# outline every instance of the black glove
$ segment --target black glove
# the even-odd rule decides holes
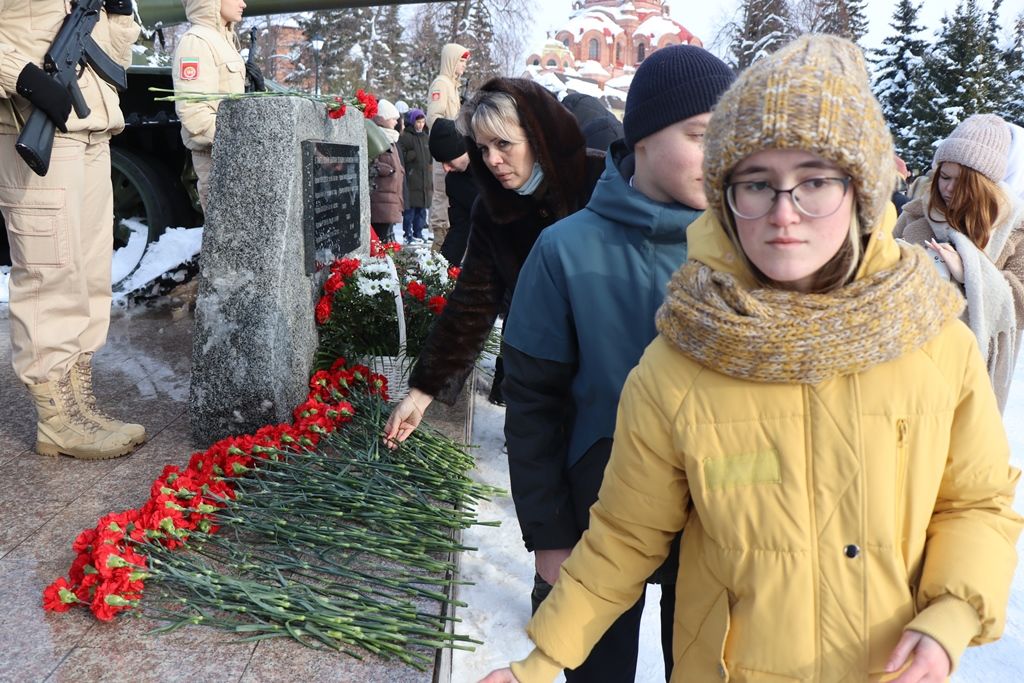
[[[108,14],[125,15],[133,15],[133,5],[132,0],[104,0],[104,8]]]
[[[246,92],[261,92],[267,90],[264,77],[261,71],[257,65],[250,61],[246,61],[245,64],[247,78],[249,82],[249,86]]]
[[[69,92],[48,75],[44,70],[32,63],[27,63],[21,72],[16,84],[16,92],[27,99],[37,108],[43,111],[61,132],[67,132],[66,124],[72,108],[72,100]]]

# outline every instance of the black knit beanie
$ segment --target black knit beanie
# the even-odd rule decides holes
[[[442,163],[451,161],[459,157],[466,152],[466,148],[463,136],[457,131],[454,121],[438,117],[431,128],[429,136],[429,151],[435,160]]]
[[[719,98],[735,80],[735,75],[725,63],[704,49],[687,45],[673,45],[656,50],[642,62],[636,72],[629,88],[623,121],[626,144],[631,148],[640,140],[676,122],[711,111]]]

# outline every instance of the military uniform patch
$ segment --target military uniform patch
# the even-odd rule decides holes
[[[179,79],[182,80],[189,81],[198,79],[199,75],[199,59],[181,58],[179,64]]]

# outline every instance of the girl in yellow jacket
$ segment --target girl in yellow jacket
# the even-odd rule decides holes
[[[813,682],[938,681],[947,679],[967,645],[994,641],[1002,632],[1022,519],[1010,508],[1019,472],[1009,467],[1009,448],[985,366],[971,332],[958,318],[964,303],[954,287],[941,278],[921,248],[898,245],[891,235],[896,213],[888,200],[893,181],[892,144],[879,105],[870,92],[863,56],[853,43],[830,36],[805,36],[747,69],[717,105],[705,137],[704,179],[710,210],[689,228],[690,261],[675,273],[657,320],[659,334],[626,382],[620,403],[613,451],[589,528],[564,565],[554,590],[527,627],[536,647],[527,658],[486,677],[486,683],[552,681],[561,669],[578,665],[611,622],[637,598],[678,532],[684,530],[676,596],[673,681]]]

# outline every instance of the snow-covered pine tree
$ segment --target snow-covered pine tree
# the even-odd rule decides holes
[[[410,34],[408,38],[408,51],[404,67],[404,98],[411,107],[425,108],[430,84],[437,74],[439,69],[441,48],[446,41],[438,31],[436,15],[437,5],[424,4],[419,7],[415,13]]]
[[[741,19],[733,35],[730,46],[731,58],[734,67],[738,70],[744,69],[762,56],[773,52],[791,40],[794,34],[789,8],[785,0],[743,0],[740,11]]]
[[[375,15],[375,32],[374,39],[369,51],[370,58],[367,83],[368,88],[376,95],[394,101],[404,98],[405,69],[407,46],[403,34],[403,28],[397,4],[372,8]]]
[[[1017,125],[1024,126],[1024,11],[1016,17],[1014,24],[1011,44],[1002,54],[1002,69],[1006,86],[1003,93],[1003,100],[1000,107],[1000,115]]]
[[[336,10],[311,12],[299,21],[309,42],[317,35],[325,42],[319,54],[319,80],[321,93],[351,93],[360,88],[366,88],[367,53],[373,22],[373,10],[367,7],[359,7]],[[303,78],[308,80],[308,70],[314,69],[318,59],[308,41],[302,48],[302,62],[307,71]]]
[[[465,79],[468,85],[467,90],[472,93],[482,84],[501,73],[493,53],[493,48],[495,41],[495,32],[491,11],[487,0],[472,0],[469,4],[467,15],[464,22],[464,30],[458,34],[455,41],[471,50],[471,68],[467,68]]]
[[[867,32],[867,21],[865,15],[865,0],[816,0],[816,20],[811,30],[817,33],[825,33],[840,36],[858,42]]]
[[[927,43],[922,37],[923,27],[917,22],[920,5],[911,0],[899,0],[889,25],[892,32],[882,41],[882,47],[872,51],[871,58],[874,65],[874,92],[879,101],[894,138],[896,150],[911,168],[921,169],[930,162],[931,154],[925,159],[920,157],[922,150],[919,145],[919,128],[915,113],[907,104],[914,101],[926,78],[923,59],[927,50]]]
[[[943,136],[959,123],[970,114],[996,111],[1002,88],[998,79],[999,57],[997,50],[994,23],[979,5],[977,0],[960,0],[953,15],[943,17],[938,39],[927,63],[930,80],[935,84],[940,98]],[[996,9],[1002,0],[996,0]]]

